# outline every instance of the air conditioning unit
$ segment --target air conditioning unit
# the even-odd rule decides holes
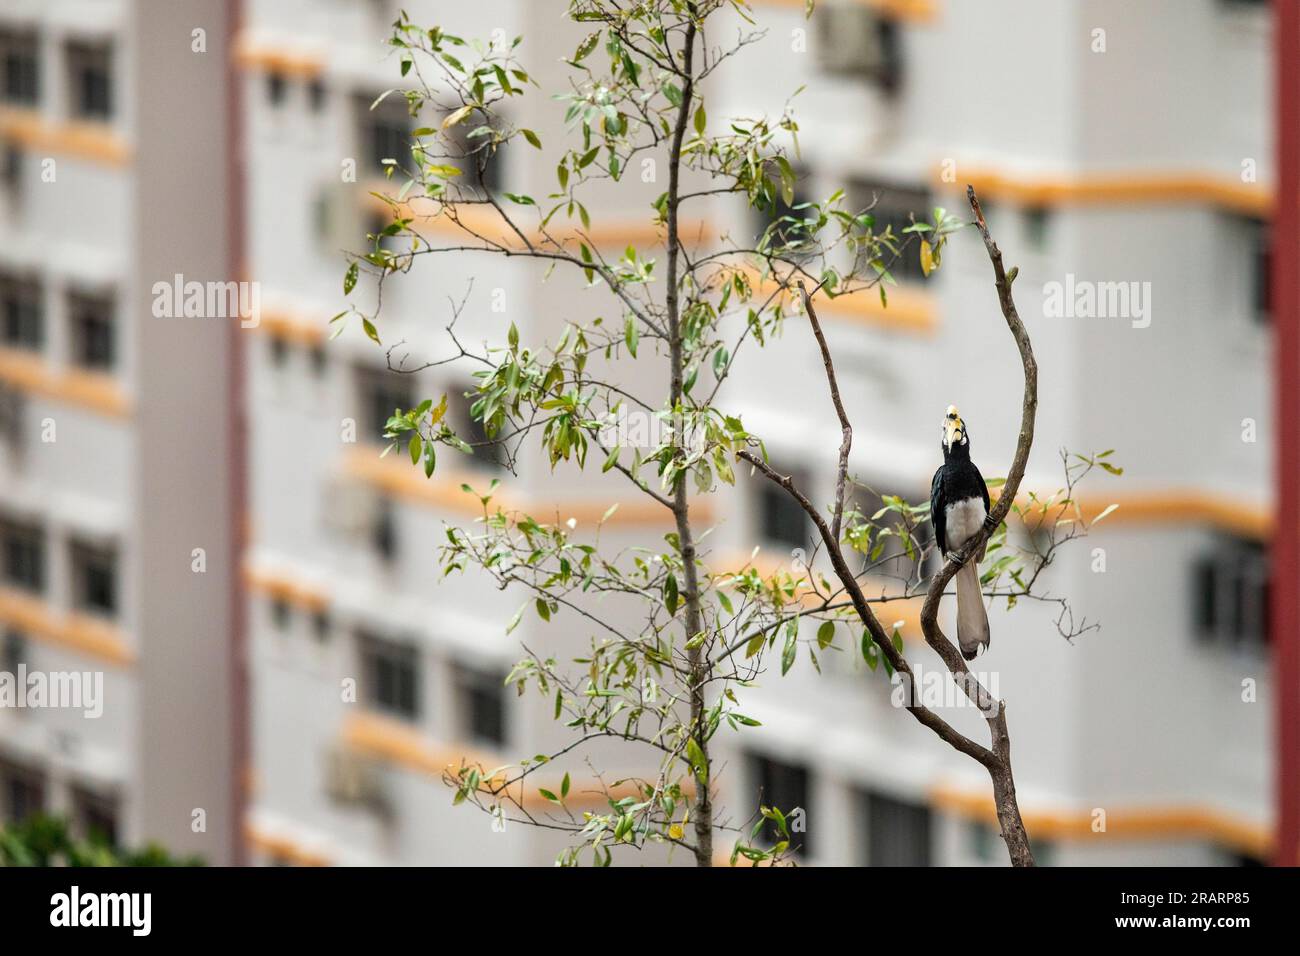
[[[392,808],[382,770],[374,762],[342,748],[337,748],[328,753],[326,761],[324,790],[329,798],[342,805],[362,808],[381,816],[387,816]]]
[[[323,522],[327,528],[344,536],[357,538],[370,535],[381,515],[381,498],[374,490],[353,480],[336,479],[325,488]]]
[[[818,31],[818,50],[820,65],[828,73],[855,76],[879,83],[886,91],[893,91],[900,83],[902,67],[899,31],[894,22],[862,4],[839,2],[819,6],[815,15]]]

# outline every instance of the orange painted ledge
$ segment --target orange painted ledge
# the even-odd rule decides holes
[[[328,594],[291,576],[264,569],[246,567],[244,571],[245,584],[251,591],[263,594],[273,599],[316,613],[326,610],[331,602]]]
[[[235,63],[242,69],[268,72],[305,79],[315,79],[324,72],[325,60],[323,56],[305,51],[294,51],[286,47],[284,43],[260,39],[247,35],[241,35],[236,40],[233,56]]]
[[[408,198],[394,207],[372,193],[396,196],[391,192],[392,182],[382,181],[368,185],[367,206],[373,212],[413,219],[412,228],[422,235],[432,234],[466,242],[480,242],[477,237],[506,246],[513,251],[525,249],[523,244],[497,211],[490,206],[475,204],[455,205],[454,218],[440,202],[419,197]],[[585,242],[590,246],[622,249],[627,246],[648,247],[665,242],[667,230],[646,216],[627,219],[594,219],[590,228],[580,229],[570,223],[548,227],[549,237],[560,244]],[[707,220],[682,221],[679,231],[684,243],[689,244],[710,239],[718,235],[716,230]],[[540,249],[555,250],[554,244],[541,245],[545,239],[536,226],[537,213],[533,210],[523,214],[515,222]],[[522,221],[524,215],[531,221]]]
[[[398,448],[382,459],[372,446],[363,446],[354,450],[346,459],[345,470],[350,477],[386,494],[467,517],[481,517],[483,509],[478,497],[462,490],[462,483],[484,492],[492,476],[484,473],[441,471],[428,478]],[[600,499],[550,500],[524,499],[498,487],[488,507],[528,514],[542,522],[576,520],[579,526],[593,526],[600,521],[613,502]],[[608,527],[657,526],[671,525],[673,519],[670,510],[646,496],[639,496],[642,500],[620,501],[618,510],[604,523]],[[691,511],[705,522],[712,521],[713,509],[708,501],[695,501]]]
[[[342,744],[356,754],[439,779],[448,772],[454,775],[462,765],[478,767],[483,774],[508,766],[507,759],[495,753],[486,753],[467,746],[438,743],[408,724],[373,712],[361,712],[351,716],[344,722]],[[555,804],[541,795],[538,789],[545,788],[556,794],[560,793],[560,780],[531,775],[522,782],[522,795],[517,795],[513,786],[510,791],[525,807],[539,809],[554,808]],[[584,786],[581,782],[573,782],[566,806],[605,807],[607,800],[597,781]],[[610,787],[614,799],[637,795],[636,786],[626,781],[620,786]],[[499,774],[494,780],[504,781],[504,774]]]
[[[938,313],[935,296],[921,286],[887,287],[887,304],[882,304],[876,289],[868,289],[832,298],[823,295],[817,298],[815,306],[818,314],[841,322],[924,336],[933,336],[938,328]],[[778,282],[770,277],[764,278],[756,270],[748,270],[752,282],[765,293],[770,294],[778,288]],[[780,296],[781,303],[788,303],[796,292],[791,289]]]
[[[1268,186],[1217,174],[1189,172],[1153,172],[1035,175],[982,167],[966,167],[959,163],[956,168],[956,181],[945,180],[943,167],[937,167],[934,179],[937,189],[960,190],[969,182],[985,198],[1009,201],[1028,206],[1105,205],[1183,203],[1208,204],[1252,216],[1268,217],[1274,205],[1274,191]]]
[[[37,111],[24,109],[0,108],[0,138],[31,152],[68,155],[107,166],[120,167],[128,165],[132,161],[133,151],[127,140],[108,125],[82,122],[58,124],[49,122]]]
[[[8,588],[0,589],[0,623],[21,633],[117,666],[128,666],[135,661],[135,653],[124,633],[111,624],[84,615],[72,613],[60,614],[39,598]]]
[[[1114,526],[1151,525],[1207,525],[1250,538],[1264,540],[1272,534],[1273,518],[1267,508],[1225,500],[1222,494],[1191,489],[1166,489],[1111,494],[1077,495],[1075,500],[1085,520],[1092,520],[1112,503],[1119,506],[1098,525],[1099,530]],[[1048,512],[1048,518],[1055,518],[1059,505],[1053,505]],[[1029,505],[1028,498],[1021,494],[1018,499],[1024,507]]]
[[[272,834],[250,822],[245,824],[244,831],[246,843],[250,848],[279,860],[282,860],[297,866],[312,867],[324,867],[332,865],[332,860],[323,854],[305,847],[299,842],[282,835]]]
[[[1079,841],[1092,839],[1138,841],[1206,840],[1262,858],[1271,856],[1273,836],[1269,828],[1246,820],[1233,813],[1201,805],[1154,805],[1106,808],[1106,831],[1094,832],[1091,811],[1022,807],[1022,819],[1032,838]],[[941,785],[930,792],[933,807],[996,825],[996,813],[991,796]]]
[[[325,318],[316,319],[295,310],[278,309],[274,310],[262,309],[260,316],[260,321],[254,328],[259,331],[289,342],[310,347],[320,345],[325,341],[327,323]]]
[[[938,7],[937,0],[849,0],[850,3],[871,8],[883,16],[898,20],[919,23],[931,23],[938,18]],[[749,0],[753,7],[775,7],[795,9],[802,13],[806,7],[806,0]]]
[[[371,712],[353,714],[344,721],[342,736],[343,745],[357,754],[400,766],[410,770],[440,778],[445,771],[454,771],[462,762],[490,767],[499,766],[491,755],[476,753],[467,748],[459,748],[442,745],[425,736],[416,728],[395,719]]]
[[[132,411],[131,402],[124,389],[112,376],[76,369],[57,372],[40,355],[15,349],[0,348],[0,381],[17,390],[82,407],[106,416],[116,418],[128,418]]]

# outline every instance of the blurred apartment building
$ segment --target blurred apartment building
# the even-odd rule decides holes
[[[0,8],[0,634],[2,671],[102,675],[102,717],[68,709],[0,709],[0,818],[13,822],[39,810],[67,815],[76,829],[136,847],[149,840],[220,863],[236,852],[233,657],[229,639],[234,614],[236,482],[229,322],[154,317],[151,288],[178,273],[203,282],[229,276],[230,222],[223,199],[227,184],[227,27],[223,3],[137,3],[126,0],[11,1]]]
[[[220,76],[218,25],[209,28],[209,60],[147,64],[149,74],[211,68],[212,84],[145,83],[143,57],[204,20],[193,8],[160,21],[152,4],[65,2],[9,6],[1,19],[6,156],[0,260],[5,286],[3,378],[29,444],[2,451],[6,652],[56,669],[113,649],[107,684],[131,705],[85,730],[78,760],[60,750],[61,713],[0,714],[6,805],[71,806],[83,789],[108,798],[127,837],[151,834],[150,770],[167,774],[169,805],[188,805],[176,779],[215,768],[204,754],[228,746],[247,860],[291,864],[549,864],[562,840],[452,805],[440,775],[465,755],[496,767],[563,744],[548,702],[501,687],[522,643],[574,656],[584,637],[531,619],[504,633],[518,600],[471,576],[439,581],[443,522],[468,524],[479,508],[460,488],[507,476],[491,458],[443,456],[431,482],[398,454],[379,459],[381,424],[393,410],[448,391],[454,419],[467,423],[462,366],[398,375],[356,327],[327,343],[329,318],[341,310],[342,251],[384,220],[382,159],[401,155],[412,121],[377,95],[397,83],[397,62],[382,49],[399,4],[377,0],[247,0],[225,61],[237,67],[233,92]],[[1121,508],[1053,564],[1048,585],[1103,628],[1065,643],[1047,603],[992,611],[993,649],[977,663],[1007,700],[1022,811],[1044,863],[1235,863],[1269,855],[1272,712],[1264,610],[1272,421],[1266,278],[1271,165],[1268,8],[1252,2],[824,0],[809,24],[798,1],[753,3],[767,35],[711,84],[709,117],[779,111],[797,86],[805,196],[844,186],[882,221],[940,204],[963,213],[962,183],[976,184],[1009,262],[1042,371],[1038,433],[1026,488],[1053,491],[1062,482],[1055,449],[1115,450],[1125,477],[1093,476],[1081,491],[1090,514],[1115,501]],[[889,684],[847,654],[765,679],[745,705],[765,726],[722,740],[721,802],[739,819],[763,802],[806,809],[808,863],[973,865],[1005,859],[992,828],[987,777],[889,704]],[[886,310],[862,295],[822,309],[856,430],[853,469],[868,485],[922,501],[939,458],[938,425],[947,403],[961,406],[984,475],[1003,475],[1015,444],[1021,385],[1019,362],[997,309],[984,250],[968,230],[955,238],[936,277],[904,264]],[[467,344],[501,337],[511,321],[529,338],[553,337],[586,290],[517,260],[430,260],[386,288],[381,334],[394,362],[445,358],[449,321]],[[776,346],[750,354],[725,396],[782,466],[829,498],[838,441],[813,342],[792,322]],[[183,244],[261,285],[261,323],[240,335],[244,379],[232,410],[212,370],[236,377],[227,339],[145,340],[148,287],[173,273],[172,248]],[[432,1],[403,4],[415,20],[486,39],[526,36],[521,56],[544,91],[565,81],[562,57],[581,40],[557,1],[493,0],[453,8]],[[615,482],[527,460],[502,489],[512,505],[588,527],[621,500],[608,534],[630,543],[668,529]],[[743,476],[734,494],[717,496],[708,561],[720,567],[763,541],[762,561],[783,564],[809,540],[801,516]],[[1043,309],[1048,283],[1149,282],[1149,317],[1051,317]],[[238,708],[240,683],[228,652],[246,626],[249,749],[245,763],[237,714],[212,718],[213,742],[177,752],[165,773],[146,758],[151,746],[174,746],[204,709]],[[645,212],[656,186],[602,191],[597,239],[615,250],[656,241]],[[110,46],[115,107],[89,122],[69,106],[77,53],[86,42]],[[247,538],[235,605],[218,557],[199,586],[167,563],[236,526]],[[150,104],[179,90],[237,102],[242,137],[197,123],[175,124],[188,105]],[[81,300],[110,301],[115,359],[85,368]],[[488,187],[547,193],[551,171],[507,148]],[[115,555],[113,608],[87,607],[83,547]],[[158,494],[217,504],[179,533],[152,509]],[[756,233],[764,226],[741,206],[700,206],[715,232]],[[243,229],[223,215],[221,159],[238,162]],[[611,780],[650,765],[615,748],[591,756]],[[66,150],[59,194],[38,181],[46,144]],[[220,465],[238,460],[240,419],[247,421],[246,502]],[[920,641],[915,609],[899,611],[910,657],[939,669]],[[212,178],[211,190],[156,185],[193,162]],[[549,148],[564,135],[558,109],[527,117]],[[37,422],[58,420],[56,451],[39,453]],[[942,711],[980,741],[987,733],[972,712]],[[88,156],[86,125],[118,149]]]

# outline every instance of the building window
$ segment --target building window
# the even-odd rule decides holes
[[[329,615],[321,610],[313,614],[312,622],[313,626],[313,633],[318,643],[325,644],[328,640],[331,633],[331,621]]]
[[[3,560],[3,578],[5,583],[38,594],[44,590],[46,577],[46,548],[44,531],[39,525],[15,521],[3,520],[0,524],[0,556]]]
[[[73,606],[78,610],[105,616],[115,616],[118,608],[117,555],[115,549],[74,542],[71,547],[71,563],[73,590]]]
[[[447,130],[446,137],[451,147],[449,158],[451,164],[462,170],[460,182],[469,194],[480,197],[500,193],[505,187],[504,144],[493,144],[493,131],[485,123],[471,119]]]
[[[392,440],[383,438],[389,420],[398,411],[408,411],[416,405],[411,375],[386,369],[375,369],[363,368],[358,371],[358,392],[363,413],[362,424],[364,437],[368,440],[385,444]],[[409,441],[410,433],[406,431],[398,441],[402,443]]]
[[[1221,536],[1216,543],[1194,566],[1193,594],[1195,601],[1194,626],[1199,639],[1206,643],[1229,647],[1263,647],[1269,639],[1269,597],[1271,577],[1267,548],[1264,544],[1253,540]]]
[[[7,762],[0,762],[0,812],[4,821],[10,824],[19,824],[44,811],[45,803],[45,789],[43,776],[38,771]]]
[[[291,613],[291,609],[288,603],[283,600],[277,599],[272,602],[271,608],[272,624],[275,629],[282,632],[288,630],[290,623]]]
[[[1264,220],[1249,219],[1246,225],[1247,239],[1246,246],[1249,262],[1251,290],[1250,299],[1253,309],[1253,318],[1263,324],[1270,320],[1271,310],[1271,243],[1270,224]]]
[[[320,346],[315,346],[310,349],[309,355],[311,367],[315,377],[320,378],[324,378],[328,366],[326,350]]]
[[[886,94],[895,94],[902,85],[904,65],[901,31],[897,23],[864,5],[846,4],[825,4],[818,7],[815,15],[818,39],[818,62],[829,74],[860,78],[876,85]]]
[[[462,738],[474,743],[500,748],[506,743],[505,698],[502,673],[457,664],[455,668],[455,682]]]
[[[107,44],[70,43],[67,48],[67,58],[69,73],[70,113],[76,118],[100,121],[110,120],[113,112],[112,52]]]
[[[878,236],[890,230],[895,246],[899,251],[897,257],[886,248],[880,250],[884,264],[897,282],[919,282],[925,279],[920,260],[920,235],[903,232],[914,223],[928,221],[932,210],[932,197],[928,190],[916,187],[903,187],[877,181],[857,181],[850,186],[849,194],[855,212],[866,210],[874,217],[873,234]]]
[[[396,510],[390,498],[379,499],[372,530],[372,544],[379,557],[386,562],[391,562],[396,559],[398,550]]]
[[[69,296],[69,316],[72,333],[72,357],[75,364],[83,368],[104,371],[113,369],[115,361],[115,332],[114,303],[111,297],[74,293]]]
[[[758,505],[761,535],[768,543],[790,549],[808,547],[809,524],[805,510],[784,489],[769,481],[762,481],[758,487]],[[807,474],[798,470],[787,470],[774,463],[773,467],[779,474],[788,474],[793,480],[796,487],[807,496],[810,492]]]
[[[13,631],[8,631],[3,635],[3,640],[0,644],[0,671],[11,674],[16,674],[20,666],[26,663],[28,659],[27,639],[20,633]]]
[[[897,800],[877,793],[865,793],[861,796],[867,841],[866,858],[868,866],[930,866],[932,861],[932,820],[929,808],[924,805]]]
[[[3,345],[37,351],[43,348],[44,341],[44,319],[41,286],[36,280],[19,278],[12,276],[0,276],[0,309],[3,313]]]
[[[1046,251],[1048,244],[1051,215],[1049,210],[1042,206],[1034,206],[1023,209],[1023,225],[1026,244],[1037,253]],[[986,220],[988,215],[986,210]]]
[[[313,113],[320,113],[324,109],[326,102],[326,89],[323,83],[319,79],[310,81],[308,88],[309,105]]]
[[[807,830],[799,830],[799,821],[805,828],[811,816],[810,799],[810,776],[806,767],[759,755],[750,755],[751,779],[757,787],[758,806],[774,807],[786,816],[788,825],[792,831],[789,835],[791,850],[800,856],[811,853]],[[768,820],[762,834],[770,844],[784,838],[775,824]]]
[[[472,454],[470,460],[473,465],[488,470],[495,470],[504,467],[505,451],[497,441],[490,439],[483,423],[472,414],[473,405],[477,400],[474,391],[453,387],[447,392],[448,410],[444,420],[457,435],[471,446]]]
[[[420,682],[418,673],[419,653],[413,646],[398,643],[363,634],[360,639],[360,650],[366,703],[378,710],[409,720],[416,720],[420,715]]]
[[[364,158],[373,171],[382,173],[386,168],[384,160],[394,160],[398,167],[409,166],[411,139],[411,119],[406,99],[399,93],[391,93],[371,109],[375,97],[357,97],[355,101],[358,116],[359,138]]]
[[[286,97],[287,85],[284,75],[277,72],[270,72],[267,76],[267,94],[270,104],[277,107],[283,104]]]
[[[72,794],[73,817],[81,834],[90,841],[112,847],[118,846],[118,812],[117,801],[111,797],[77,787]]]
[[[0,98],[11,104],[26,107],[38,106],[39,94],[39,78],[38,39],[35,33],[22,33],[3,31],[0,36]]]
[[[269,346],[272,364],[278,369],[282,369],[287,365],[288,359],[288,346],[286,340],[277,335],[270,338]]]
[[[928,522],[928,495],[915,492],[899,496],[909,509],[906,515],[894,510],[886,510],[886,496],[863,484],[853,492],[852,504],[865,520],[880,529],[890,529],[892,533],[881,538],[878,531],[870,539],[867,553],[863,558],[863,569],[873,574],[907,580],[923,580],[939,567],[938,547],[930,548],[934,535],[931,529],[922,530],[920,526]],[[910,557],[905,541],[910,535],[912,551]],[[913,510],[914,503],[923,503],[919,512]],[[877,545],[882,549],[875,555]]]
[[[0,183],[11,195],[11,199],[15,201],[21,198],[18,189],[21,184],[23,169],[23,152],[18,146],[11,144],[0,144]]]

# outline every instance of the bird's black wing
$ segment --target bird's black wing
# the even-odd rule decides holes
[[[990,497],[986,482],[977,468],[972,461],[970,467],[973,471],[979,487],[984,503],[986,514],[990,511]]]
[[[943,492],[943,476],[944,466],[940,466],[933,475],[930,502],[931,509],[930,516],[936,544],[940,555],[946,555],[947,551],[946,538],[946,521],[945,504]]]

